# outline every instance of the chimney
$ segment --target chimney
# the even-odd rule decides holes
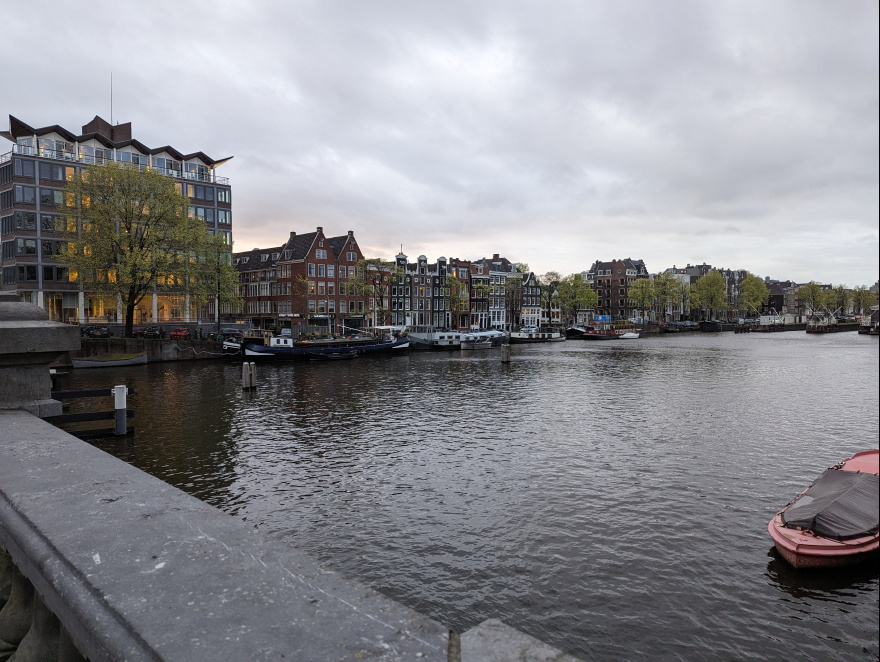
[[[349,237],[352,237],[353,235],[353,231],[349,230],[347,233]]]
[[[317,226],[317,233],[319,233],[319,234],[323,232],[323,228],[321,226]]]
[[[493,258],[492,259],[497,261],[497,260],[501,259],[500,258],[499,254],[493,254]]]
[[[296,237],[296,233],[297,232],[293,231],[289,233],[289,237],[291,240],[295,238]]]

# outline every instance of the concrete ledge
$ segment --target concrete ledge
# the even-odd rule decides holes
[[[363,585],[344,578],[296,550],[261,537],[251,527],[24,412],[0,410],[0,541],[92,662],[104,660],[403,660],[447,660],[448,629]]]
[[[576,658],[562,652],[557,649],[511,627],[496,619],[488,619],[476,627],[462,634],[460,638],[461,658],[463,662],[470,660],[479,660],[483,662],[578,662]]]

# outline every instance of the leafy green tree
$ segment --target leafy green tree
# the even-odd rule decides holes
[[[578,272],[562,278],[557,289],[558,303],[564,318],[572,321],[576,320],[579,311],[584,310],[594,309],[598,301],[598,295]]]
[[[125,310],[125,335],[131,335],[135,309],[145,296],[161,291],[182,293],[193,305],[212,292],[229,302],[237,297],[237,280],[230,260],[219,257],[218,247],[202,220],[189,217],[189,199],[176,189],[173,180],[155,171],[111,162],[103,165],[92,165],[76,174],[68,183],[63,209],[68,218],[67,244],[62,260],[69,268],[72,277],[84,291],[119,299]]]
[[[633,306],[640,310],[644,318],[645,311],[652,309],[657,297],[653,280],[646,278],[639,278],[628,288],[628,299]]]
[[[770,291],[763,279],[750,273],[743,280],[740,285],[739,304],[746,310],[753,312],[759,312],[762,306],[769,301]]]
[[[801,287],[796,291],[797,298],[803,303],[809,311],[820,311],[825,307],[826,303],[825,291],[822,289],[821,285],[814,281],[811,281]]]
[[[682,317],[686,316],[689,312],[692,304],[691,299],[691,286],[689,280],[676,278],[671,290],[671,302],[673,306],[678,306]]]
[[[540,294],[540,301],[544,319],[552,320],[552,311],[557,298],[557,289],[562,279],[561,273],[554,271],[549,271],[538,278]]]
[[[873,293],[865,286],[857,286],[852,291],[852,297],[854,312],[857,314],[866,314],[870,313],[871,306],[877,305],[878,301],[877,295]]]
[[[659,317],[665,319],[667,309],[672,305],[676,287],[678,281],[669,272],[661,272],[656,275],[653,280],[653,284],[655,296],[655,302],[658,308]]]
[[[831,289],[826,291],[826,302],[829,307],[842,314],[846,314],[852,300],[852,293],[846,285],[841,284]]]
[[[699,303],[699,307],[709,312],[710,319],[714,318],[713,314],[727,309],[726,284],[723,278],[719,272],[713,269],[705,275],[698,279],[692,287],[692,302],[695,298]]]
[[[241,302],[239,294],[239,274],[232,264],[231,247],[221,235],[209,235],[209,239],[203,250],[199,251],[198,256],[193,265],[192,292],[196,302],[203,302],[210,298],[214,299],[216,331],[220,331],[220,315],[224,307],[231,312],[238,312]]]

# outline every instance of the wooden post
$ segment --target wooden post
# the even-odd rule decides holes
[[[118,385],[113,388],[115,405],[115,436],[121,436],[127,434],[127,387],[124,385]]]
[[[501,344],[501,357],[502,363],[510,363],[510,344]]]
[[[242,365],[242,390],[252,390],[256,388],[256,365],[252,362],[244,362]]]

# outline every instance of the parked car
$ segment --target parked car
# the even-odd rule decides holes
[[[177,327],[171,331],[170,336],[171,339],[190,339],[191,335],[189,329],[185,327]]]
[[[112,332],[110,332],[109,328],[105,326],[86,326],[81,329],[81,334],[83,337],[94,338],[108,338],[112,336]]]
[[[162,328],[158,326],[150,326],[143,329],[140,335],[144,338],[158,339],[164,337],[164,332]]]

